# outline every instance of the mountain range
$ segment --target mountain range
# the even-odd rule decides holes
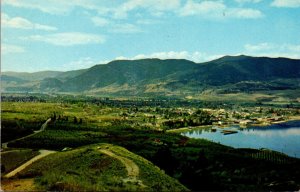
[[[264,91],[278,91],[283,92],[291,90],[298,91],[300,88],[300,59],[257,57],[253,57],[242,55],[237,56],[225,56],[221,58],[207,62],[201,63],[197,63],[182,59],[169,59],[165,60],[155,59],[127,60],[117,60],[104,64],[99,64],[87,69],[77,70],[64,72],[56,71],[45,71],[32,73],[2,72],[1,76],[2,92],[48,92],[81,93],[111,96],[185,96],[189,95],[193,96],[211,92],[221,94],[230,94],[243,92],[248,93]]]

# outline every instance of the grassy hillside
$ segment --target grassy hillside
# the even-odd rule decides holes
[[[185,191],[188,189],[177,181],[163,173],[159,168],[155,166],[150,162],[140,156],[136,155],[121,147],[109,144],[97,144],[95,145],[87,146],[69,151],[56,153],[48,156],[33,164],[20,173],[19,178],[36,178],[36,184],[38,189],[46,190],[71,191],[69,190],[92,191],[165,191]]]
[[[89,69],[79,69],[81,70],[76,70],[68,71],[60,73],[54,77],[62,81],[64,81],[71,78],[75,77],[87,71]]]
[[[136,60],[132,61],[126,60],[120,60],[111,62],[106,65],[96,65],[80,75],[73,78],[65,82],[63,90],[68,91],[79,91],[88,90],[111,85],[121,85],[125,84],[132,85],[136,85],[144,82],[148,83],[152,81],[183,70],[190,69],[196,67],[196,64],[190,61],[184,60],[170,60],[148,59],[142,60]]]
[[[199,74],[203,74],[202,76],[198,76],[198,81],[205,81],[211,84],[223,85],[227,83],[234,83],[242,81],[252,80],[261,81],[266,81],[273,80],[279,78],[299,78],[300,74],[300,60],[281,58],[254,57],[252,57],[241,55],[242,56],[226,56],[219,59],[208,62],[201,68],[198,69],[200,70],[194,73]]]
[[[22,149],[18,150],[15,150],[5,151],[1,153],[1,171],[2,177],[5,173],[6,174],[13,170],[19,166],[33,157],[39,154],[39,153],[40,152],[29,149]]]
[[[1,75],[1,81],[4,82],[2,81],[7,82],[11,82],[18,83],[25,82],[27,81],[20,78],[12,76],[5,75]]]

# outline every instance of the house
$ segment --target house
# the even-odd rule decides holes
[[[251,120],[242,120],[244,121],[240,121],[239,124],[243,126],[246,126],[253,123],[253,121]]]

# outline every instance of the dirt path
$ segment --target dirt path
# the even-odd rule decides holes
[[[2,150],[1,155],[4,154],[14,152],[20,152],[24,150],[27,150],[25,149],[14,149],[16,150],[3,151]]]
[[[40,154],[34,157],[20,166],[18,167],[14,170],[10,172],[3,177],[8,178],[15,176],[18,173],[26,168],[26,167],[30,165],[34,162],[48,155],[56,152],[57,151],[43,150],[39,150]]]
[[[47,125],[51,120],[51,118],[49,118],[41,127],[41,128],[38,132],[44,131],[46,129]]]
[[[47,126],[47,125],[51,120],[51,118],[50,118],[41,126],[40,130],[36,131],[35,132],[31,134],[17,139],[4,143],[1,144],[1,148],[3,149],[7,148],[8,143],[16,141],[30,137],[36,134],[45,130]]]
[[[0,191],[37,191],[34,184],[34,179],[32,178],[28,179],[10,180],[12,179],[2,180],[1,182],[1,186]]]
[[[141,188],[144,188],[148,186],[144,185],[142,181],[138,179],[137,179],[139,175],[139,168],[133,161],[129,159],[115,154],[111,151],[106,149],[99,149],[100,152],[114,158],[118,160],[123,164],[124,164],[128,173],[128,178],[124,178],[123,181],[124,183],[130,182],[138,184]]]
[[[98,150],[102,153],[103,153],[114,158],[119,160],[123,164],[124,164],[128,173],[128,177],[131,178],[137,179],[136,178],[138,177],[139,173],[139,167],[131,160],[124,157],[119,156],[108,150],[104,149],[102,149]]]

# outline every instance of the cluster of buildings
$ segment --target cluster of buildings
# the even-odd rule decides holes
[[[255,124],[260,125],[266,125],[274,123],[283,121],[288,119],[288,116],[275,112],[274,112],[269,111],[271,110],[254,107],[256,108],[251,108],[235,110],[228,110],[222,109],[214,110],[208,109],[215,119],[213,124],[217,125],[238,124],[241,126],[246,126]]]

